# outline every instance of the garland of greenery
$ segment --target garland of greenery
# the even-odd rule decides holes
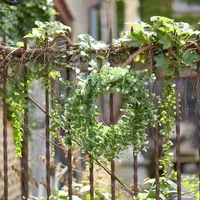
[[[100,71],[94,71],[88,76],[86,80],[79,80],[77,87],[67,101],[66,106],[66,117],[68,118],[72,134],[72,139],[74,138],[80,142],[85,152],[89,152],[94,157],[104,157],[111,161],[122,150],[127,149],[129,145],[133,146],[136,154],[142,149],[146,150],[145,141],[147,135],[145,131],[150,124],[153,125],[157,117],[152,100],[151,99],[149,90],[147,88],[148,81],[154,81],[154,75],[150,79],[147,72],[141,71],[135,71],[128,68],[123,68],[119,67],[113,68],[107,64],[102,67]],[[103,122],[98,122],[94,119],[99,116],[99,108],[94,101],[100,95],[110,93],[120,93],[122,96],[122,108],[121,110],[124,114],[117,125],[108,125]]]

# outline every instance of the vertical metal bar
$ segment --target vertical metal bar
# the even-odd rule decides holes
[[[5,66],[3,69],[3,72],[5,76],[3,76],[3,149],[4,167],[4,200],[8,200],[8,167],[7,160],[8,162],[7,153],[7,107],[6,103],[7,91],[7,73],[7,69]],[[3,45],[6,45],[6,34],[7,33],[3,32]],[[5,59],[5,56],[4,57]]]
[[[70,138],[70,131],[67,132],[69,133],[67,133],[69,137],[68,140],[68,144],[69,148],[68,153],[68,188],[69,200],[72,200],[72,153],[71,149],[72,145],[72,142]],[[71,70],[67,69],[66,74],[66,79],[69,80],[70,80],[70,71]],[[68,88],[67,86],[67,94],[69,94],[70,90],[69,86]]]
[[[179,94],[178,79],[176,79],[176,156],[177,162],[176,160],[177,168],[177,200],[181,200],[181,172],[180,155],[180,119],[179,102]]]
[[[135,66],[134,58],[131,63],[131,68],[133,68],[134,70]],[[131,26],[130,32],[133,33],[134,29],[133,30],[133,26]],[[132,49],[130,53],[132,54],[134,51]]]
[[[137,155],[135,155],[134,149],[133,151],[133,173],[134,187],[134,196],[137,196],[138,190],[138,166],[137,159]]]
[[[131,28],[130,32],[133,32],[134,30],[132,25]]]
[[[89,159],[90,163],[89,174],[90,188],[90,200],[94,200],[94,167],[93,162],[91,157],[89,155],[90,161]]]
[[[135,152],[133,148],[133,180],[134,186],[133,188],[134,192],[134,196],[137,196],[138,192],[138,166],[137,159],[137,155],[135,155]],[[131,64],[131,68],[135,69],[134,68],[134,61],[132,61]],[[134,30],[132,25],[131,28],[130,32],[132,33]]]
[[[94,171],[94,167],[92,159],[93,158],[89,155],[90,168],[89,169],[89,175],[90,189],[90,200],[94,200],[94,173],[93,175]],[[91,32],[94,31],[94,26],[93,28],[92,23],[90,24],[91,26],[90,25]],[[103,109],[103,106],[102,107]]]
[[[115,181],[115,175],[114,177],[115,173],[115,162],[113,159],[111,162],[111,199],[114,200],[115,200],[115,192],[116,188]],[[113,103],[114,103],[113,100],[113,95],[111,92],[110,97],[110,124],[114,124],[114,117],[113,110],[114,112]]]
[[[154,138],[153,136],[154,143],[154,147],[155,163],[155,171],[156,187],[156,200],[159,200],[160,182],[159,184],[159,145],[158,147],[159,136],[158,125],[157,122],[154,128],[153,129]],[[157,99],[157,78],[154,83],[153,89],[155,94],[154,103],[155,108],[157,108],[158,104]]]
[[[25,107],[24,114],[24,134],[23,141],[22,158],[22,192],[22,196],[26,199],[28,199],[28,96],[27,79],[28,73],[28,69],[26,65],[24,65],[24,96],[25,94],[24,103]],[[24,48],[26,51],[27,47],[27,42],[28,41],[24,40]]]
[[[115,181],[115,162],[113,159],[111,162],[111,199],[113,200],[117,199],[114,197],[116,196],[115,193],[116,188]],[[113,94],[111,92],[110,97],[109,107],[110,112],[109,115],[110,113],[109,119],[110,117],[109,122],[110,120],[110,126],[112,123],[113,125],[115,121],[114,120],[114,108],[113,106],[114,102],[113,98]],[[110,26],[109,35],[108,42],[110,45],[111,48],[112,46],[112,30]]]
[[[200,192],[200,61],[198,64],[197,79],[197,104],[198,120],[198,133],[199,149],[199,164],[198,162],[199,168],[198,172],[199,180],[199,194]]]
[[[49,197],[51,193],[50,184],[50,148],[50,142],[49,144],[50,137],[50,133],[49,126],[50,122],[49,115],[49,69],[47,57],[45,57],[45,62],[46,78],[47,80],[45,82],[45,106],[46,114],[45,119],[46,129],[45,133],[46,131],[46,186],[47,200],[49,200]],[[45,46],[47,49],[48,45],[48,35],[46,31],[45,33]]]
[[[113,161],[115,160],[111,161],[111,174],[112,172],[111,179],[111,199],[114,200],[115,200],[115,192],[116,188],[115,181],[115,175],[114,177],[115,173],[115,161]]]

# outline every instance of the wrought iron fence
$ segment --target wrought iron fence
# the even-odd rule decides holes
[[[7,91],[7,81],[9,80],[8,73],[8,65],[4,64],[7,55],[12,54],[17,57],[22,57],[27,48],[27,44],[25,41],[24,49],[20,49],[11,51],[9,48],[6,48],[6,35],[4,32],[2,45],[5,45],[0,48],[0,53],[3,57],[1,63],[1,78],[3,105],[3,139],[4,179],[4,194],[3,199],[8,200],[8,167],[7,162],[8,162],[7,139],[7,106],[6,99],[8,98]],[[58,144],[53,143],[50,139],[50,120],[51,116],[50,111],[50,92],[48,86],[45,84],[45,109],[42,108],[33,98],[28,95],[28,85],[25,85],[23,92],[25,95],[26,106],[30,101],[45,114],[45,124],[46,130],[44,139],[46,140],[46,158],[45,156],[46,164],[46,193],[48,200],[51,193],[51,182],[50,178],[51,174],[50,163],[50,144],[60,147]],[[23,147],[21,163],[21,167],[23,170],[21,171],[22,189],[22,195],[27,200],[29,196],[29,189],[28,185],[29,181],[29,168],[28,164],[29,148],[28,149],[29,144],[28,135],[30,131],[29,128],[29,115],[28,106],[27,106],[24,113],[24,124]],[[112,200],[116,200],[116,182],[118,182],[125,191],[132,196],[137,196],[138,192],[138,157],[133,153],[133,180],[134,186],[133,190],[129,189],[115,174],[115,161],[113,160],[110,165],[111,165],[110,170],[102,166],[111,178],[111,196]],[[182,195],[181,190],[181,168],[180,135],[180,113],[179,102],[180,100],[178,84],[179,80],[175,80],[176,86],[176,118],[175,122],[176,126],[176,154],[177,176],[177,199],[180,200]],[[153,130],[154,151],[156,190],[156,199],[159,200],[160,188],[159,157],[160,159],[159,150],[159,129],[157,124]],[[196,92],[197,96],[197,108],[198,130],[198,138],[195,139],[199,141],[199,155],[198,160],[200,159],[200,63],[197,68],[197,72],[194,76],[197,81],[197,88]],[[73,191],[72,184],[73,173],[72,160],[72,151],[69,147],[67,161],[68,159],[68,189],[69,199],[72,200]],[[89,170],[90,194],[90,199],[94,200],[94,168],[91,163]],[[110,114],[109,118],[111,124],[114,123],[114,115],[113,117],[114,107],[113,94],[110,94],[110,99],[109,106]],[[157,76],[157,80],[153,86],[155,94],[158,94],[158,82],[161,78]],[[66,74],[66,79],[70,81],[70,70],[68,68]],[[26,78],[29,71],[25,65],[23,72]],[[48,36],[46,33],[45,48],[48,48]],[[200,179],[200,162],[198,161],[198,175]],[[72,146],[72,141],[68,138],[68,145]],[[157,107],[157,100],[155,96],[154,103],[155,107]],[[48,63],[47,59],[44,54],[44,63]],[[46,72],[48,72],[48,64],[46,64]],[[111,31],[109,41],[113,40],[112,39]],[[68,87],[66,93],[70,92]]]

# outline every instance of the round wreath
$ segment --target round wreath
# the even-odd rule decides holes
[[[110,161],[115,158],[118,153],[122,150],[127,149],[130,145],[134,147],[134,151],[137,152],[145,148],[145,142],[147,135],[145,131],[150,124],[152,125],[156,116],[154,106],[147,86],[150,80],[152,80],[148,73],[144,71],[137,71],[126,68],[118,67],[112,68],[107,65],[104,65],[99,72],[95,71],[91,72],[87,79],[79,82],[74,92],[68,100],[66,105],[67,107],[67,113],[70,125],[72,138],[78,140],[84,151],[95,157],[103,156]],[[108,126],[101,122],[98,123],[95,119],[99,114],[100,110],[94,100],[100,95],[109,93],[120,93],[122,97],[122,108],[121,110],[124,114],[118,124]]]

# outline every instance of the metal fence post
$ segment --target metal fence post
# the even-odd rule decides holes
[[[49,141],[50,137],[50,132],[49,127],[50,123],[49,114],[50,110],[49,112],[49,80],[48,81],[49,75],[49,67],[47,57],[47,55],[46,54],[44,58],[45,60],[45,64],[46,76],[47,80],[45,82],[45,106],[46,114],[45,119],[46,129],[45,133],[46,131],[46,184],[47,200],[49,200],[50,194],[51,196],[50,179],[50,145]],[[46,30],[45,35],[45,48],[49,47],[48,46],[48,35]]]
[[[176,81],[176,151],[177,167],[177,199],[180,200],[181,200],[181,171],[180,154],[180,117],[179,100],[179,83],[178,79],[174,80]]]
[[[198,63],[197,74],[197,108],[198,116],[197,114],[198,120],[197,118],[198,122],[198,138],[199,144],[198,142],[199,146],[199,162],[198,166],[199,166],[198,170],[199,182],[199,191],[198,191],[200,194],[200,62]]]
[[[111,162],[111,196],[112,200],[115,200],[115,192],[116,188],[115,181],[115,162],[113,159]],[[109,97],[110,97],[109,106],[110,114],[109,112],[110,116],[109,117],[110,125],[113,124],[114,124],[114,102],[113,95],[115,95],[111,93]],[[110,26],[109,35],[108,42],[110,45],[110,49],[112,46],[112,30]]]
[[[159,139],[158,124],[156,123],[155,127],[153,129],[154,138],[153,136],[154,143],[154,147],[155,163],[155,171],[156,187],[156,200],[159,200],[160,187],[159,178],[159,147],[158,143]],[[154,83],[154,91],[155,95],[154,100],[154,105],[156,109],[158,105],[157,100],[157,77]]]
[[[4,67],[3,69],[3,73],[4,75],[2,79],[3,79],[3,149],[4,167],[4,200],[8,200],[8,166],[7,161],[8,163],[7,150],[7,107],[6,103],[7,93],[7,67]],[[3,32],[3,45],[6,45],[6,34],[7,33]],[[5,59],[5,55],[3,55],[4,60]]]
[[[28,199],[28,179],[29,174],[28,173],[28,131],[29,133],[28,128],[28,88],[27,83],[28,69],[25,63],[24,68],[24,100],[25,104],[24,117],[24,135],[23,139],[22,156],[21,164],[22,166],[22,196],[26,199]],[[27,42],[28,41],[24,40],[24,48],[26,51],[27,47]]]
[[[72,149],[71,151],[72,146],[72,142],[70,136],[71,134],[69,130],[68,133],[67,133],[69,137],[67,142],[68,142],[69,147],[68,152],[68,188],[69,200],[72,200]],[[70,71],[71,70],[67,69],[66,74],[66,79],[69,80],[70,80]],[[67,89],[66,93],[69,94],[70,90],[70,89],[68,86]]]

